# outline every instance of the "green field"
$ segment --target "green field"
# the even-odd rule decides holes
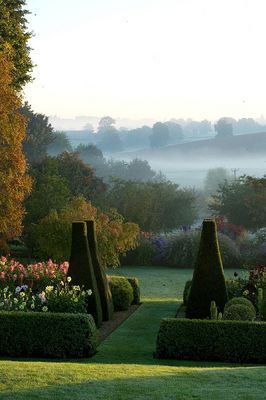
[[[179,361],[158,360],[153,358],[153,354],[159,322],[162,317],[174,315],[178,302],[176,293],[180,299],[184,282],[191,277],[192,271],[179,270],[162,267],[151,268],[145,267],[127,267],[108,273],[139,277],[141,283],[143,303],[138,310],[101,344],[98,354],[92,359],[65,361],[23,360],[0,360],[0,399],[16,400],[21,399],[71,399],[75,400],[96,399],[118,400],[127,399],[249,399],[264,399],[266,388],[266,367],[251,365],[238,365],[214,363],[199,363]]]

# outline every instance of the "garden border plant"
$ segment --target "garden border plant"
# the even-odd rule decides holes
[[[11,356],[36,357],[63,358],[69,357],[73,358],[82,357],[88,357],[94,355],[99,342],[99,335],[93,317],[88,314],[28,312],[5,312],[0,312],[0,355]]]
[[[161,320],[160,326],[157,339],[155,356],[159,358],[208,361],[219,361],[249,363],[266,363],[266,322],[206,320],[166,318]]]

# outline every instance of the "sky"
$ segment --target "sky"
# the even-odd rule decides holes
[[[30,30],[35,33],[29,45],[33,48],[31,54],[34,64],[34,81],[25,88],[25,97],[35,111],[64,118],[72,118],[79,115],[98,116],[110,115],[115,118],[128,118],[135,119],[150,118],[163,121],[173,118],[186,118],[215,120],[226,115],[235,118],[247,117],[258,118],[266,113],[266,53],[265,49],[266,27],[266,0],[27,0],[27,8],[33,13],[28,17]]]

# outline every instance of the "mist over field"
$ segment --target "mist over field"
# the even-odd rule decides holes
[[[168,179],[182,186],[191,186],[197,188],[203,188],[204,184],[204,180],[209,169],[212,169],[221,167],[227,169],[233,176],[235,171],[237,177],[244,175],[250,175],[256,177],[261,177],[265,174],[266,168],[266,158],[243,159],[223,159],[200,161],[189,160],[185,161],[168,161],[163,159],[159,161],[153,160],[148,160],[152,168],[158,171],[160,170]]]

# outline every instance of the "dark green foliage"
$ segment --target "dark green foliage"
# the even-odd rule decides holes
[[[133,294],[133,290],[131,285],[125,277],[109,276],[110,281],[109,282],[110,287],[113,299],[114,306],[114,310],[117,311],[122,311],[127,310],[132,303],[134,298]]]
[[[200,241],[200,237],[199,233],[195,231],[190,231],[192,232],[180,233],[169,237],[169,239],[166,248],[165,264],[179,268],[193,268],[194,265],[197,258],[198,248]],[[235,242],[227,236],[220,233],[218,236],[223,266],[225,269],[230,268],[236,269],[242,267],[241,258],[240,252]]]
[[[62,358],[70,357],[74,358],[81,357],[87,357],[95,354],[99,341],[98,333],[92,316],[88,314],[51,313],[27,312],[10,312],[0,312],[0,355],[10,356]]]
[[[209,207],[216,215],[222,215],[226,217],[229,223],[244,226],[245,228],[253,230],[265,227],[266,225],[266,174],[264,177],[256,178],[249,176],[242,176],[230,183],[226,182],[222,185],[220,187],[217,194],[212,197],[214,198]]]
[[[92,261],[93,268],[96,280],[100,298],[101,302],[103,320],[106,321],[112,319],[114,309],[111,290],[110,290],[106,274],[104,267],[100,264],[98,254],[96,234],[96,230],[95,221],[91,220],[86,220],[87,229],[87,233],[88,243]]]
[[[195,266],[191,288],[187,303],[186,314],[186,318],[209,318],[211,301],[215,301],[219,313],[222,312],[228,299],[224,275],[222,262],[220,254],[215,221],[206,219],[203,222],[200,245],[198,255]]]
[[[251,307],[244,304],[238,303],[230,305],[226,308],[223,315],[223,319],[225,320],[246,321],[251,321],[255,319],[256,315],[256,314],[255,310],[251,308]]]
[[[206,361],[214,361],[262,363],[266,363],[266,323],[261,322],[239,321],[234,321],[194,320],[169,318],[162,320],[158,334],[157,341],[156,355],[160,358],[165,358]]]
[[[242,282],[238,280],[229,279],[225,281],[228,295],[229,300],[230,299],[241,296],[243,292],[246,285],[246,282]],[[185,284],[185,286],[183,292],[183,304],[186,305],[187,303],[188,297],[192,283],[192,280],[188,280]]]
[[[253,304],[249,299],[242,297],[235,297],[231,299],[225,304],[224,311],[225,311],[230,307],[233,305],[240,304],[250,308],[252,312],[256,314],[256,310]]]
[[[12,49],[12,60],[14,63],[14,68],[12,72],[13,77],[12,82],[12,86],[17,90],[21,90],[25,84],[31,81],[31,73],[33,66],[30,56],[30,49],[28,43],[33,34],[27,30],[27,17],[30,12],[25,8],[26,2],[25,0],[0,0],[0,51],[8,44]]]
[[[236,279],[238,280],[231,279],[227,279],[226,282],[227,291],[229,300],[235,297],[241,297],[246,286],[247,282],[244,280]]]
[[[72,284],[82,286],[86,289],[92,289],[92,294],[87,299],[87,309],[90,314],[92,314],[98,327],[102,324],[102,312],[101,303],[94,272],[90,253],[88,245],[86,222],[77,221],[72,223],[72,237],[71,252],[69,264],[68,274],[72,279]]]
[[[262,301],[261,310],[261,317],[263,321],[266,321],[266,290],[264,290],[264,293]]]
[[[131,286],[132,286],[133,292],[133,299],[132,304],[136,304],[136,305],[140,304],[140,291],[139,280],[137,278],[133,277],[128,277],[127,279]]]
[[[126,220],[134,222],[138,224],[142,230],[152,232],[159,232],[172,230],[179,226],[192,224],[197,215],[194,205],[195,201],[195,195],[193,190],[189,189],[182,189],[176,184],[169,181],[153,182],[143,182],[114,180],[106,198],[106,205],[112,208],[116,208],[120,214],[124,216]]]
[[[189,281],[186,281],[183,293],[183,304],[186,305],[187,303],[188,298],[190,291],[192,283],[192,280],[187,280]]]
[[[55,139],[54,135],[53,128],[49,122],[48,118],[45,114],[36,113],[32,110],[30,105],[26,102],[22,108],[21,107],[21,112],[27,119],[26,137],[23,143],[23,149],[25,153],[27,159],[30,164],[41,162],[47,154],[47,148]]]

